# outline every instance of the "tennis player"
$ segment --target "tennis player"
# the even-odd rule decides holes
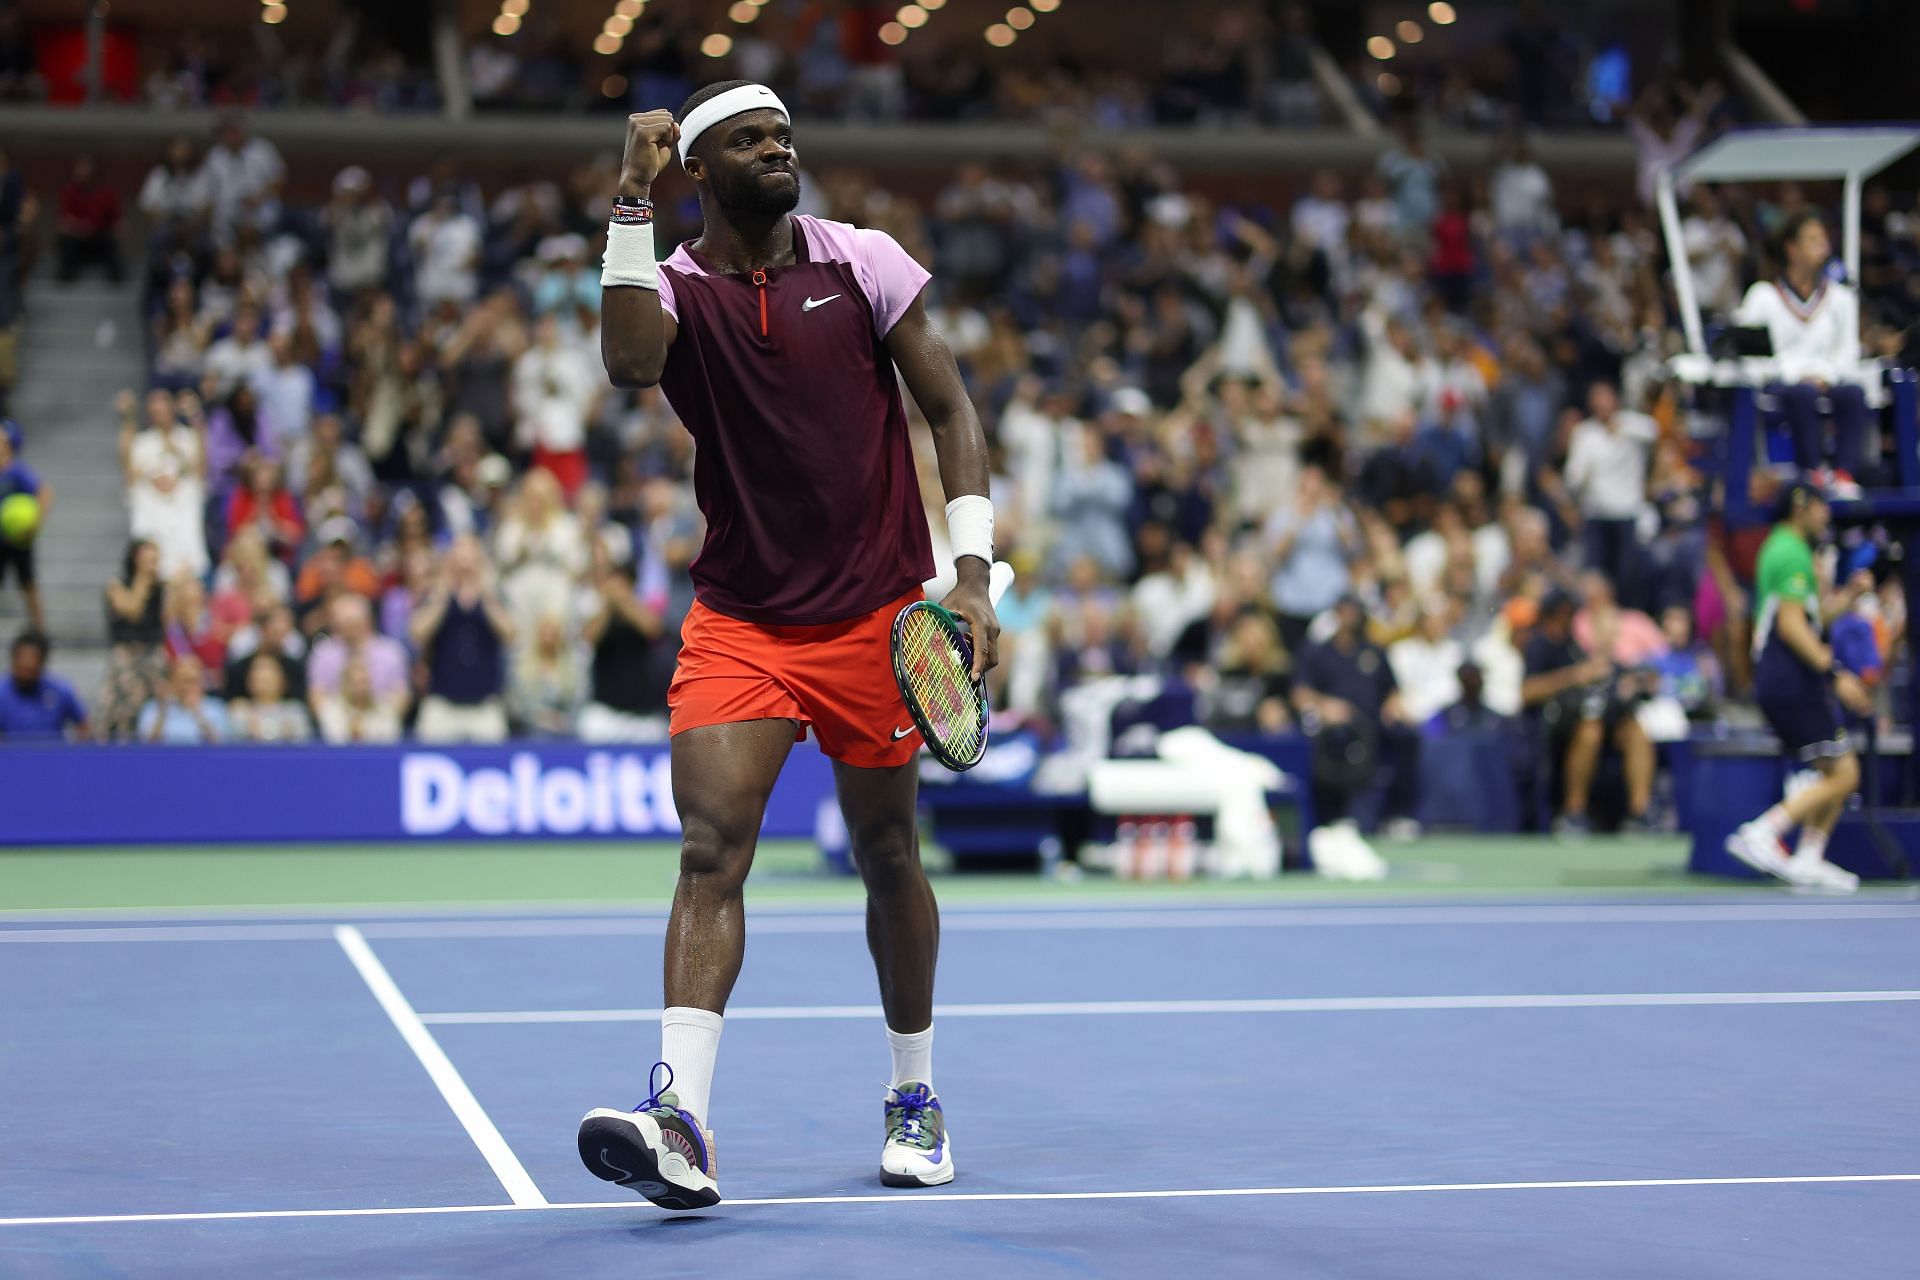
[[[899,694],[890,663],[890,623],[935,570],[895,366],[932,426],[958,583],[942,603],[971,626],[976,677],[995,663],[998,625],[987,593],[994,535],[985,439],[948,347],[930,323],[920,295],[930,277],[888,234],[793,213],[801,194],[790,114],[768,87],[735,80],[702,88],[674,115],[661,109],[631,116],[603,270],[602,354],[611,380],[622,387],[660,386],[697,443],[693,482],[708,532],[691,572],[696,590],[669,696],[673,795],[684,827],[681,870],[666,939],[662,1048],[645,1103],[633,1112],[597,1109],[583,1120],[578,1143],[588,1169],[669,1209],[701,1208],[719,1201],[709,1105],[725,1005],[743,963],[743,891],[768,795],[793,745],[810,730],[833,763],[837,792],[868,897],[867,924],[892,1056],[880,1177],[891,1186],[950,1182],[955,1164],[932,1074],[932,999],[939,930],[936,902],[920,863],[915,824],[919,736]],[[702,202],[703,234],[656,265],[649,189],[676,151]]]
[[[1857,715],[1871,712],[1870,697],[1858,677],[1836,666],[1833,650],[1823,639],[1826,619],[1848,609],[1859,592],[1853,585],[1835,594],[1824,606],[1816,580],[1812,545],[1829,527],[1830,509],[1819,490],[1801,481],[1782,493],[1780,519],[1761,550],[1756,571],[1755,699],[1796,768],[1815,770],[1817,777],[1736,830],[1726,841],[1726,850],[1750,866],[1804,888],[1843,893],[1857,889],[1857,877],[1825,860],[1826,842],[1860,780],[1858,761],[1834,707],[1835,696]],[[1790,857],[1784,839],[1797,826],[1801,835]]]

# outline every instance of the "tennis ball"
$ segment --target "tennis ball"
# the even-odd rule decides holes
[[[36,497],[30,494],[16,493],[0,501],[0,537],[11,543],[24,546],[32,541],[38,532],[40,520],[40,505]]]

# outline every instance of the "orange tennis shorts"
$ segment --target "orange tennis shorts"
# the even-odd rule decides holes
[[[925,597],[918,587],[868,614],[832,623],[815,625],[765,625],[725,616],[696,601],[682,626],[682,647],[668,694],[671,735],[711,725],[766,719],[790,719],[796,723],[796,740],[803,740],[810,726],[824,753],[834,760],[862,768],[895,768],[914,758],[922,739],[905,707],[892,670],[891,626],[901,608]]]

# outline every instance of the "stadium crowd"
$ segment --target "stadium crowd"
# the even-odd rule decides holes
[[[1409,124],[1369,174],[1316,173],[1286,202],[1217,205],[1147,155],[1065,151],[1047,170],[1020,174],[964,165],[924,207],[850,172],[810,179],[802,209],[887,230],[935,273],[930,300],[990,431],[1002,553],[1018,566],[993,693],[1004,723],[1056,737],[1069,693],[1110,676],[1153,675],[1191,699],[1189,716],[1227,735],[1306,731],[1394,781],[1380,806],[1389,819],[1416,815],[1422,740],[1518,723],[1560,763],[1552,795],[1566,825],[1583,827],[1600,760],[1620,757],[1626,821],[1648,819],[1657,739],[1742,694],[1755,534],[1721,529],[1663,361],[1676,344],[1653,220],[1634,197],[1565,199],[1517,138],[1488,174],[1449,174]],[[701,525],[689,484],[692,444],[658,391],[616,392],[598,362],[598,242],[615,174],[601,165],[485,191],[447,165],[385,190],[362,168],[340,170],[319,208],[283,202],[280,154],[233,119],[204,158],[176,142],[132,199],[146,223],[153,376],[114,404],[134,542],[104,590],[113,665],[86,721],[94,737],[148,741],[495,741],[511,735],[657,740]],[[1786,186],[1693,196],[1686,235],[1709,307],[1726,307],[1769,266],[1764,245],[1807,199]],[[1869,347],[1893,355],[1913,314],[1914,222],[1871,192],[1863,280]],[[1883,664],[1904,613],[1892,584],[1861,595],[1871,661]],[[666,244],[697,226],[697,209],[662,209]]]

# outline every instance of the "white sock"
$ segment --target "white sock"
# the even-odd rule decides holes
[[[892,1084],[896,1086],[911,1082],[922,1083],[931,1093],[933,1089],[931,1065],[934,1030],[931,1024],[925,1029],[915,1033],[900,1033],[888,1028],[886,1033],[892,1056]]]
[[[712,1082],[723,1023],[722,1014],[691,1007],[670,1007],[663,1010],[661,1059],[672,1068],[673,1078],[669,1090],[675,1093],[681,1108],[691,1113],[704,1128],[709,1126],[708,1111]]]
[[[1783,804],[1776,804],[1763,813],[1756,821],[1783,840],[1793,825]]]
[[[1816,861],[1823,858],[1828,836],[1826,832],[1810,826],[1802,829],[1793,855],[1797,860]]]

